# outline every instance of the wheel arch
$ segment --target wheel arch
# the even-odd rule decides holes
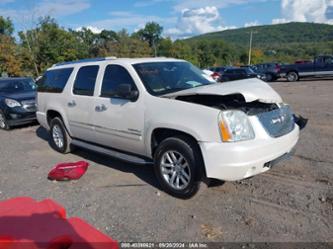
[[[202,161],[203,171],[204,177],[206,177],[206,168],[205,168],[203,156],[201,148],[199,144],[199,140],[196,137],[196,136],[188,132],[177,129],[170,128],[166,128],[158,127],[160,128],[155,128],[152,132],[150,138],[150,144],[149,149],[150,147],[150,152],[149,152],[152,158],[154,158],[154,155],[157,148],[160,143],[164,140],[171,137],[176,137],[189,139],[197,148],[198,152],[200,153],[200,157]]]
[[[64,114],[61,112],[57,110],[53,109],[50,109],[46,111],[46,116],[48,125],[50,128],[50,124],[53,118],[54,119],[55,117],[59,117],[63,122],[68,133],[71,135],[70,128],[69,130],[69,125],[66,120],[65,118],[64,120]]]

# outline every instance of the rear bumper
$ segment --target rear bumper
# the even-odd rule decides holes
[[[292,152],[299,138],[299,127],[295,126],[294,130],[286,135],[278,138],[264,139],[234,143],[215,143],[203,142],[199,144],[201,148],[205,164],[207,177],[228,181],[232,181],[244,179],[268,171],[277,160]]]

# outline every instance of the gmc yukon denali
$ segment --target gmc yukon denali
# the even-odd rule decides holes
[[[279,161],[290,154],[298,141],[300,128],[304,127],[304,119],[294,115],[291,109],[269,85],[258,79],[249,79],[222,84],[213,82],[200,70],[188,62],[181,60],[162,58],[120,59],[113,58],[103,58],[56,64],[48,70],[38,83],[38,105],[37,118],[41,125],[50,131],[51,144],[58,152],[69,153],[73,147],[81,147],[137,164],[152,164],[159,182],[165,191],[179,198],[190,198],[198,191],[200,180],[213,178],[228,181],[242,180],[267,171]]]

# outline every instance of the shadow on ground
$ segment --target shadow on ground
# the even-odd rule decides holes
[[[146,183],[160,190],[161,190],[160,186],[157,181],[154,172],[152,165],[140,165],[132,164],[107,156],[91,151],[81,148],[76,147],[72,153],[73,154],[83,158],[86,160],[91,161],[97,164],[121,171],[121,172],[133,174]],[[38,127],[36,131],[36,135],[40,138],[44,140],[49,142],[49,134],[46,129],[42,127]],[[107,187],[127,187],[128,185],[113,185]],[[138,186],[141,184],[137,184]]]

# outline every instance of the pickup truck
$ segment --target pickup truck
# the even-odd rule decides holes
[[[306,63],[298,64],[300,63],[295,64],[285,65],[281,66],[280,75],[280,77],[285,78],[290,82],[294,82],[306,77],[333,77],[333,56],[319,56],[315,58],[313,63]]]

